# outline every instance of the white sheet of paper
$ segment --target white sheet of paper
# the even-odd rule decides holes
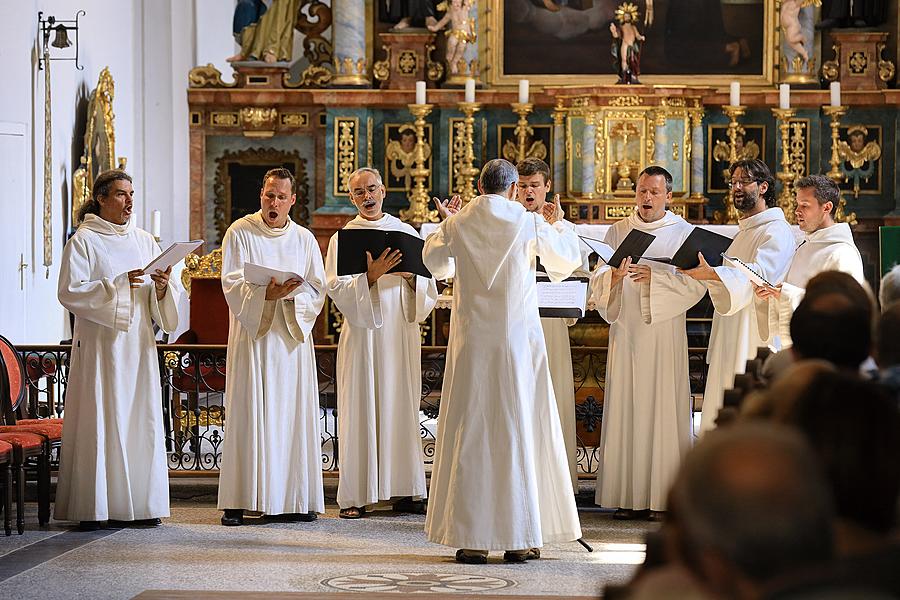
[[[572,308],[580,309],[583,313],[586,308],[588,291],[588,281],[564,281],[556,283],[547,281],[537,281],[536,286],[538,306],[542,308],[555,308],[559,309]]]
[[[595,253],[599,255],[605,264],[613,256],[614,252],[613,248],[603,242],[589,238],[579,236],[579,239]]]
[[[288,279],[300,280],[301,284],[295,292],[305,291],[315,296],[319,296],[319,291],[305,280],[302,276],[294,272],[278,270],[248,262],[244,263],[244,277],[247,282],[255,285],[268,286],[273,277],[277,285],[281,285]]]
[[[758,274],[741,260],[734,257],[727,256],[723,252],[722,257],[729,262],[730,266],[736,268],[747,276],[750,281],[760,286],[766,285],[774,287],[774,285],[769,282]]]
[[[205,242],[202,240],[193,240],[185,242],[176,242],[171,245],[143,269],[146,275],[150,275],[154,274],[156,270],[164,271],[170,267],[176,265],[190,253]]]

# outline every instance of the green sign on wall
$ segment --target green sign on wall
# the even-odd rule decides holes
[[[880,273],[882,277],[894,266],[900,264],[900,226],[881,226],[879,230]]]

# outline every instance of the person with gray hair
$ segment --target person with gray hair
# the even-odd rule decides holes
[[[454,203],[435,203],[445,220],[426,240],[422,259],[437,279],[455,278],[450,331],[425,531],[429,541],[458,548],[457,562],[484,564],[490,550],[505,550],[504,560],[515,563],[538,557],[544,543],[578,540],[582,535],[566,458],[565,445],[551,380],[537,302],[535,271],[537,257],[553,281],[562,280],[582,264],[576,233],[559,222],[550,226],[539,213],[528,212],[516,199],[518,174],[515,166],[500,158],[486,163],[477,184],[481,194],[458,211]]]
[[[882,277],[878,296],[881,309],[883,313],[890,305],[900,300],[900,265],[896,265]]]
[[[757,320],[761,340],[770,340],[775,336],[779,337],[781,349],[791,348],[790,325],[791,316],[803,299],[807,282],[818,273],[831,270],[846,272],[855,278],[860,284],[867,286],[861,256],[855,245],[848,223],[835,223],[834,218],[840,199],[840,189],[832,179],[823,175],[811,175],[800,179],[795,183],[797,207],[795,211],[798,225],[805,235],[795,254],[783,283],[775,286],[758,286],[755,291],[761,309],[758,314],[769,316]]]
[[[671,491],[674,540],[682,562],[715,598],[759,598],[764,589],[775,581],[825,563],[834,556],[833,522],[835,511],[831,491],[815,454],[799,432],[784,426],[766,423],[742,423],[707,434],[687,456]]]

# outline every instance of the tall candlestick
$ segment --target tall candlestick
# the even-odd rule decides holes
[[[467,103],[475,103],[475,80],[472,78],[467,78],[465,82],[465,92],[464,101]]]
[[[781,84],[779,87],[779,109],[784,110],[790,109],[790,88],[789,84]]]
[[[426,104],[426,81],[417,81],[415,85],[415,104],[422,105]]]
[[[526,78],[522,80],[519,80],[518,95],[518,104],[527,104],[529,101],[529,82]]]
[[[730,83],[730,87],[729,106],[740,106],[740,83],[736,81]]]
[[[152,210],[152,218],[151,233],[155,239],[159,240],[161,236],[161,212],[158,210]]]
[[[840,82],[830,82],[830,107],[837,107],[841,106],[841,89]]]

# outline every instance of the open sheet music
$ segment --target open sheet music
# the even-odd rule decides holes
[[[190,253],[205,242],[202,240],[192,240],[185,242],[177,242],[172,244],[164,251],[150,262],[143,270],[148,275],[155,273],[156,270],[164,271],[170,267],[176,265]]]
[[[542,318],[554,317],[559,318],[583,318],[586,309],[589,291],[589,279],[572,277],[560,282],[552,282],[546,277],[538,276],[536,284],[539,311]]]
[[[319,296],[319,290],[309,283],[300,275],[294,272],[278,270],[248,262],[244,263],[244,279],[249,283],[261,286],[268,286],[273,277],[276,284],[280,285],[290,279],[296,280],[302,283],[297,289],[311,294],[314,296]]]
[[[759,274],[752,268],[740,259],[728,256],[722,253],[722,257],[730,264],[726,266],[731,266],[736,268],[747,276],[749,280],[759,286],[766,285],[772,287],[777,287]]]

